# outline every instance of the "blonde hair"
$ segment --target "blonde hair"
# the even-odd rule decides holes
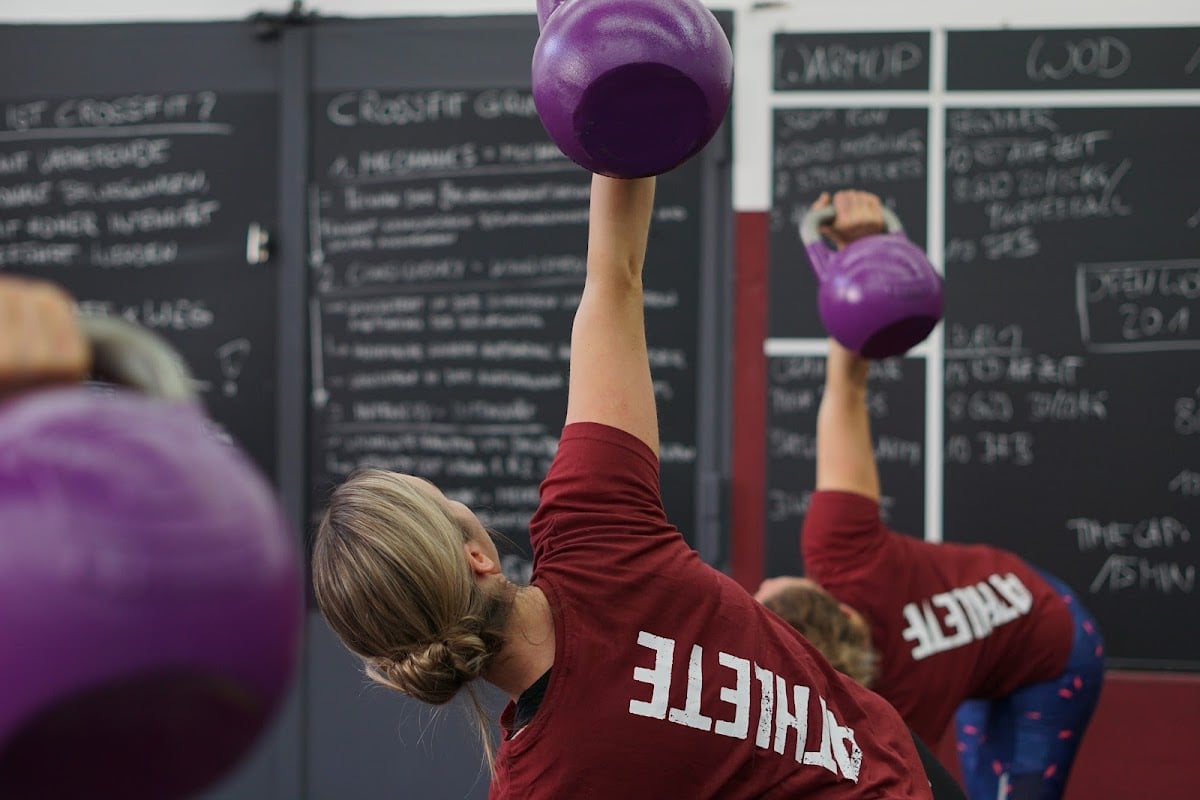
[[[823,654],[833,667],[864,686],[870,687],[877,676],[878,656],[871,644],[869,632],[853,625],[834,597],[815,584],[792,584],[775,592],[763,600],[763,605],[776,614],[798,631]]]
[[[386,687],[432,705],[446,704],[466,686],[489,763],[493,760],[492,723],[470,684],[484,673],[503,646],[503,633],[516,587],[499,596],[480,588],[462,550],[471,533],[445,507],[408,477],[371,468],[355,473],[335,490],[313,540],[312,579],[316,601],[327,622],[347,647],[363,659],[367,677]]]

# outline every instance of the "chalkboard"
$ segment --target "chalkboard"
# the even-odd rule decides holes
[[[799,222],[820,192],[851,188],[873,191],[899,214],[911,238],[922,245],[926,239],[928,110],[912,108],[821,108],[779,108],[774,113],[773,192],[769,238],[769,335],[773,338],[822,338],[826,335],[817,311],[817,281],[799,235]],[[824,357],[779,355],[769,358],[767,374],[767,436],[765,569],[768,576],[800,571],[799,532],[815,480],[816,412],[824,382]],[[921,536],[924,530],[925,371],[923,361],[895,359],[875,365],[870,406],[884,491],[883,508],[890,524],[909,534]],[[882,34],[871,41],[892,41]]]
[[[1103,89],[1200,89],[1200,28],[1179,28],[970,31],[951,32],[948,43],[948,88],[952,90],[1016,90],[1059,91]]]
[[[930,42],[919,33],[776,35],[774,89],[787,94],[774,109],[770,227],[765,524],[765,567],[768,575],[794,570],[796,537],[813,477],[815,403],[819,396],[822,329],[815,307],[816,284],[798,236],[798,221],[820,191],[851,187],[875,191],[898,211],[912,240],[925,247],[926,228],[937,233],[946,279],[946,319],[927,355],[903,360],[904,379],[871,389],[887,393],[892,414],[873,417],[875,433],[923,444],[927,408],[942,430],[941,487],[924,487],[924,472],[881,462],[884,495],[894,495],[893,525],[909,534],[922,531],[921,498],[941,499],[941,536],[948,541],[991,543],[1014,551],[1071,584],[1096,615],[1105,633],[1110,665],[1141,668],[1200,669],[1200,638],[1180,635],[1175,622],[1200,614],[1196,576],[1200,560],[1200,198],[1196,188],[1200,103],[1156,91],[1200,88],[1200,27],[1117,29],[948,31],[945,76],[921,72]],[[906,89],[903,107],[882,108],[844,94],[831,109],[819,92]],[[938,358],[944,387],[925,403],[924,358]],[[928,152],[930,115],[937,115],[937,151]],[[945,101],[931,92],[918,104],[911,94],[946,85]],[[899,53],[920,53],[901,71]]]
[[[278,135],[278,115],[270,46],[254,42],[245,25],[117,26],[102,28],[5,29],[0,43],[0,270],[39,276],[63,284],[87,311],[120,315],[162,334],[178,348],[198,378],[209,412],[269,475],[275,467],[276,273],[263,238],[276,228],[277,165],[262,154],[273,152]],[[113,59],[113,52],[139,52],[146,61]]]
[[[477,70],[469,82],[448,77],[439,84],[343,85],[326,78],[314,97],[311,219],[312,507],[319,512],[330,487],[361,466],[375,466],[425,476],[518,546],[504,559],[510,577],[528,576],[527,522],[538,504],[538,487],[556,450],[565,412],[571,321],[584,283],[590,174],[566,159],[544,133],[526,83],[485,85],[493,70]],[[705,206],[713,160],[710,152],[661,178],[645,273],[647,332],[660,421],[663,494],[670,519],[695,543],[698,469],[697,394]],[[537,24],[511,30],[526,73]]]
[[[945,538],[1007,545],[1075,586],[1102,623],[1111,659],[1134,663],[1200,663],[1200,639],[1168,633],[1173,623],[1195,617],[1200,450],[1200,197],[1194,181],[1200,162],[1191,133],[1200,128],[1200,107],[948,109],[947,113],[946,198],[947,260]]]
[[[906,33],[855,33],[815,34],[779,33],[775,35],[774,86],[775,91],[850,91],[903,90],[926,91],[929,87],[929,67],[930,34],[925,31]]]
[[[825,335],[817,311],[817,282],[799,236],[799,224],[811,203],[824,191],[853,188],[874,192],[899,215],[911,240],[924,247],[927,222],[927,146],[928,110],[915,108],[788,108],[775,110],[772,174],[773,194],[770,222],[770,301],[769,333],[771,337],[820,337]]]
[[[776,356],[768,359],[767,480],[765,561],[768,575],[796,574],[802,570],[799,535],[815,483],[816,439],[816,416],[824,385],[825,365],[824,356]],[[880,505],[883,518],[896,530],[920,538],[924,536],[925,428],[925,364],[923,359],[897,358],[873,363],[870,372],[870,387],[867,400],[883,494]]]

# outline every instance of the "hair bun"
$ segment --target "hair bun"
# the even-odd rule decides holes
[[[440,639],[410,648],[407,652],[394,657],[375,660],[373,677],[423,702],[439,705],[450,701],[464,685],[480,677],[497,649],[496,644],[487,642],[478,633],[463,627],[445,632]]]

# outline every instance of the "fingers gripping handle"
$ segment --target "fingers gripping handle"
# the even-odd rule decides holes
[[[148,395],[166,400],[191,402],[197,399],[193,376],[180,356],[165,340],[142,327],[119,318],[83,315],[79,319],[80,327],[92,350],[94,378],[136,389]]]
[[[827,244],[822,234],[821,227],[836,220],[836,209],[832,204],[818,208],[810,207],[800,223],[800,236],[813,268],[819,279],[823,279],[829,271],[830,260],[835,253]],[[903,233],[903,226],[896,214],[885,206],[881,208],[886,234]]]
[[[802,220],[800,226],[800,234],[802,242],[806,247],[822,242],[821,226],[833,222],[836,218],[836,208],[832,205],[827,205],[820,208],[810,208]],[[884,234],[904,233],[903,225],[897,215],[889,208],[885,206],[881,208],[885,227]]]

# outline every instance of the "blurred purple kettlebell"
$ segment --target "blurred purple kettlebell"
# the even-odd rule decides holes
[[[535,104],[546,131],[566,156],[590,171],[616,178],[637,178],[665,173],[691,158],[709,142],[727,115],[732,91],[733,59],[729,41],[713,14],[697,0],[538,0],[537,9],[541,32],[532,60],[532,85]]]
[[[878,359],[901,355],[925,339],[943,317],[943,281],[924,253],[905,236],[901,222],[891,209],[884,208],[885,233],[856,240],[839,251],[832,250],[821,235],[820,226],[835,219],[836,210],[831,205],[808,212],[800,224],[800,236],[819,282],[818,307],[821,320],[828,333],[844,347],[867,358]]]
[[[98,379],[142,390],[77,386],[33,391],[0,401],[0,796],[8,800],[72,800],[83,797],[160,800],[190,797],[227,774],[259,740],[290,689],[299,652],[303,615],[302,564],[296,535],[282,514],[272,487],[238,448],[219,439],[195,400],[193,380],[174,351],[150,333],[117,319],[85,319],[80,322],[91,343]]]

